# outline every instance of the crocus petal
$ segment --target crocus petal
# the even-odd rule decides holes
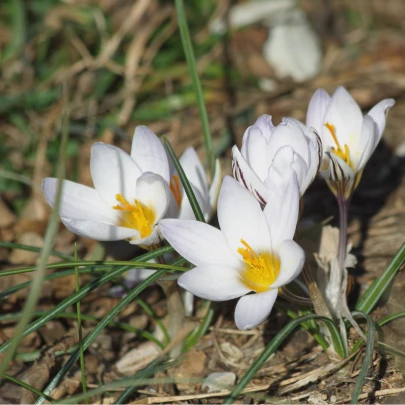
[[[62,217],[62,221],[67,228],[74,233],[78,235],[100,241],[114,241],[121,240],[129,238],[138,237],[139,233],[134,229],[121,227],[103,223],[80,219],[74,219]]]
[[[269,191],[269,196],[275,192],[279,184],[282,183],[286,172],[290,172],[293,168],[294,160],[294,155],[295,153],[293,148],[289,146],[284,146],[278,150],[276,154],[272,164],[269,169],[268,177],[266,180],[265,184]]]
[[[278,294],[277,289],[272,289],[263,293],[246,295],[240,298],[236,306],[235,313],[235,322],[237,327],[242,330],[252,329],[267,319],[273,307]]]
[[[259,129],[266,140],[269,141],[275,127],[272,122],[272,116],[265,114],[264,114],[258,118],[253,126]]]
[[[306,136],[308,135],[309,129],[309,128],[300,121],[299,120],[292,117],[283,117],[282,120],[283,124],[284,123],[290,122],[298,126],[305,135]]]
[[[185,151],[180,158],[179,161],[182,167],[189,182],[195,186],[203,196],[208,195],[208,187],[206,175],[204,169],[198,156],[194,148],[189,146]]]
[[[240,240],[243,240],[255,251],[267,251],[269,246],[271,245],[270,232],[262,211],[258,202],[251,193],[230,176],[226,176],[224,179],[218,201],[218,219],[221,230],[232,251],[236,253],[239,247],[243,247]]]
[[[315,129],[311,127],[308,133],[308,136],[310,140],[308,145],[309,149],[309,164],[306,178],[301,186],[305,190],[312,182],[316,176],[319,170],[320,165],[322,161],[323,149],[321,140],[318,134]]]
[[[266,204],[268,196],[268,191],[266,187],[262,181],[258,177],[251,168],[241,154],[236,145],[232,149],[232,154],[233,158],[232,163],[233,174],[236,180],[238,180],[241,184],[255,196],[262,205]]]
[[[351,195],[354,190],[355,176],[356,173],[353,170],[345,161],[333,153],[327,151],[327,155],[329,159],[329,163],[326,170],[320,170],[320,174],[325,178],[329,186],[333,193],[337,196],[341,196],[347,198]]]
[[[177,202],[173,196],[172,194],[170,197],[170,198],[166,212],[163,218],[177,218],[179,217],[180,207],[179,207]]]
[[[308,127],[296,119],[290,117],[286,118],[283,118],[283,122],[291,121],[301,128],[302,131],[305,135],[308,146],[308,151],[307,170],[306,174],[303,180],[299,180],[301,195],[303,195],[316,176],[319,170],[320,164],[322,160],[323,151],[322,142],[320,137],[317,131],[314,127]],[[294,147],[295,152],[301,156],[300,151]],[[298,179],[300,177],[297,171]]]
[[[384,99],[378,103],[369,111],[367,115],[371,116],[375,122],[378,128],[378,134],[375,146],[376,146],[380,139],[384,131],[386,123],[386,116],[389,109],[393,107],[395,103],[395,99]]]
[[[378,129],[372,117],[367,114],[364,118],[361,132],[360,143],[353,153],[357,156],[353,157],[355,164],[356,171],[362,170],[368,161],[372,154],[374,150],[374,146],[378,141],[378,135],[377,133]]]
[[[279,246],[279,255],[281,263],[280,267],[280,271],[278,277],[271,287],[272,288],[276,289],[285,285],[289,283],[297,277],[301,272],[305,262],[305,253],[301,247],[297,243],[292,240],[286,240]]]
[[[251,128],[255,127],[255,128],[260,130],[262,134],[267,141],[269,140],[275,127],[272,123],[272,116],[265,114],[257,119],[254,125],[248,127],[244,134],[242,138],[242,145],[241,152],[242,156],[247,157],[247,139],[249,135]]]
[[[188,271],[180,276],[177,283],[183,288],[199,297],[213,301],[223,301],[236,298],[248,293],[250,291],[240,280],[238,272],[234,268],[220,265],[203,265]]]
[[[325,113],[329,105],[331,98],[327,92],[323,89],[318,89],[312,97],[308,107],[306,120],[306,124],[308,128],[313,127],[320,135],[323,131],[324,119]]]
[[[345,161],[335,154],[331,152],[327,153],[330,163],[334,163],[329,165],[329,180],[337,182],[348,183],[354,178],[355,172]]]
[[[131,151],[131,156],[143,172],[150,172],[158,174],[167,182],[170,183],[170,174],[168,158],[164,147],[160,140],[150,129],[145,126],[137,126],[134,133]]]
[[[305,181],[308,171],[305,161],[289,146],[284,146],[279,149],[273,160],[273,164],[270,166],[268,178],[265,183],[269,193],[269,200],[276,191],[278,185],[285,181],[286,177],[286,173],[290,173],[292,168],[295,172],[301,197],[306,189],[306,185]],[[272,199],[274,202],[274,197]]]
[[[211,210],[208,198],[208,194],[203,196],[199,190],[192,184],[190,183],[191,188],[193,189],[194,195],[196,198],[200,208],[206,221],[209,216]],[[179,213],[178,218],[181,219],[195,220],[196,218],[190,202],[188,197],[185,192],[182,199]]]
[[[147,237],[143,238],[142,237],[138,236],[133,237],[129,240],[130,244],[136,245],[149,246],[153,246],[158,244],[162,242],[162,240],[163,240],[158,231],[158,226],[154,225],[153,229],[152,227],[152,232]]]
[[[241,266],[241,261],[231,252],[221,231],[214,227],[201,222],[191,220],[169,219],[164,219],[159,222],[160,231],[173,248],[190,262],[197,266],[213,264],[224,266],[229,266],[237,268]]]
[[[212,215],[215,210],[217,206],[217,202],[219,194],[223,176],[221,165],[219,159],[217,159],[215,165],[215,171],[214,176],[212,180],[211,186],[209,190],[209,195],[210,207],[211,209],[209,217]]]
[[[114,146],[98,142],[93,145],[91,149],[90,170],[94,185],[96,190],[107,205],[112,207],[117,204],[116,195],[120,194],[128,201],[133,202],[136,196],[136,182],[141,173],[140,169],[130,156],[120,149]]]
[[[290,120],[285,120],[282,124],[278,125],[274,131],[268,145],[269,155],[270,162],[272,160],[279,149],[284,146],[289,146],[293,148],[304,160],[307,164],[309,161],[309,157],[308,142],[304,133],[299,126],[294,121]]]
[[[261,181],[266,180],[269,163],[268,154],[268,142],[258,127],[252,126],[249,131],[248,136],[247,134],[245,144],[246,150],[246,154],[247,155],[243,156],[248,163],[251,168]]]
[[[140,268],[132,268],[134,269],[130,269],[126,274],[126,277],[124,283],[128,288],[132,288],[139,283],[147,278],[151,275],[156,272],[156,270]],[[156,263],[156,261],[152,259],[150,262]]]
[[[336,136],[342,149],[346,143],[349,147],[352,143],[356,143],[356,138],[360,136],[363,117],[360,107],[344,87],[338,87],[333,95],[324,117],[322,132],[322,140],[325,146],[337,147],[329,129],[324,124],[329,124],[334,126],[336,132]]]
[[[102,222],[113,225],[117,222],[118,218],[114,211],[108,207],[101,199],[95,189],[66,180],[63,180],[63,184],[61,200],[59,211],[59,216],[75,219],[84,219],[98,222]],[[54,178],[45,178],[42,184],[42,190],[49,204],[54,207],[58,185],[58,179]]]
[[[284,146],[278,150],[273,160],[273,163],[270,167],[268,177],[265,183],[269,191],[269,198],[276,190],[277,184],[285,179],[285,173],[289,173],[290,169],[294,170],[296,174],[299,189],[302,196],[306,189],[305,180],[308,172],[308,168],[304,160],[289,146]]]
[[[304,160],[298,153],[294,152],[294,160],[292,168],[293,168],[295,172],[297,177],[298,187],[301,197],[305,192],[310,183],[307,183],[306,180],[308,171],[308,167],[305,161]],[[276,157],[275,160],[276,162]]]
[[[160,175],[149,172],[145,172],[139,177],[136,183],[136,199],[141,203],[154,210],[155,216],[155,223],[164,216],[168,207],[171,196],[167,183]]]
[[[264,214],[269,225],[272,242],[272,249],[277,251],[279,246],[284,240],[293,239],[295,232],[298,218],[299,206],[299,199],[300,197],[298,185],[295,172],[291,169],[283,174],[283,179],[277,186],[269,198],[269,200],[264,210]]]

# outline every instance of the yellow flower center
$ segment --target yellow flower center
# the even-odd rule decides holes
[[[329,131],[336,145],[336,148],[334,147],[331,148],[332,152],[343,160],[348,164],[348,166],[354,169],[351,162],[350,157],[349,149],[347,144],[345,144],[343,150],[341,147],[336,135],[336,131],[335,126],[329,123],[326,123],[325,126]]]
[[[181,189],[179,178],[177,175],[173,175],[171,180],[170,183],[170,189],[172,192],[178,206],[179,208],[182,200]]]
[[[114,209],[120,211],[120,219],[119,226],[135,229],[139,231],[141,238],[144,238],[148,236],[152,233],[154,222],[155,224],[155,213],[153,209],[143,204],[136,200],[134,205],[129,203],[121,194],[116,194],[116,200],[120,203],[112,207]]]
[[[280,258],[267,252],[263,253],[256,253],[247,242],[242,239],[240,241],[244,247],[237,248],[237,251],[242,257],[246,265],[241,275],[242,282],[249,288],[259,293],[267,291],[277,278],[280,271]]]

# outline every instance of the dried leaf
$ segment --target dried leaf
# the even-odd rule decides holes
[[[148,341],[140,344],[139,346],[131,350],[118,360],[119,361],[115,364],[119,372],[126,375],[133,375],[137,371],[144,367],[148,364],[160,354],[161,350],[157,345],[153,342]]]

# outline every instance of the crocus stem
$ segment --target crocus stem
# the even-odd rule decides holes
[[[361,329],[351,314],[348,306],[347,299],[348,273],[345,265],[347,250],[347,237],[348,215],[350,202],[350,198],[348,199],[342,196],[338,196],[337,198],[339,210],[339,220],[340,228],[338,252],[338,262],[340,286],[338,305],[337,312],[339,317],[344,316],[348,319],[359,335],[365,340],[366,340],[365,336]],[[340,319],[341,330],[343,335],[345,327],[342,319]]]
[[[339,236],[338,257],[338,262],[340,270],[345,269],[346,254],[347,248],[347,233],[348,217],[348,213],[350,201],[341,196],[337,198],[339,210],[339,220],[340,232]]]

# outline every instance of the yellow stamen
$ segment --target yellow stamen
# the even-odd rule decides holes
[[[336,148],[333,147],[331,148],[332,152],[343,160],[353,169],[352,164],[351,166],[350,154],[349,150],[348,145],[344,144],[344,150],[340,145],[336,135],[336,131],[335,126],[329,123],[326,123],[325,126],[329,131],[336,145]]]
[[[170,182],[170,188],[177,203],[178,207],[180,207],[181,201],[182,199],[181,190],[179,178],[177,175],[173,175],[172,178],[172,180]]]
[[[113,206],[113,209],[121,211],[119,226],[135,229],[139,231],[141,238],[144,238],[148,236],[152,233],[154,222],[155,224],[155,213],[153,209],[141,203],[137,200],[135,200],[135,205],[130,204],[121,194],[117,194],[116,199],[120,204]]]
[[[240,241],[244,247],[237,248],[237,252],[242,256],[246,266],[241,275],[242,282],[249,288],[259,293],[267,291],[277,278],[280,271],[280,260],[277,256],[273,255],[268,252],[260,253],[259,254],[254,251],[248,243],[241,239]]]

